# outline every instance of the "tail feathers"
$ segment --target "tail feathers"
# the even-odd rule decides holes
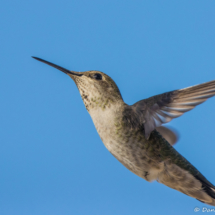
[[[169,187],[179,191],[200,201],[206,204],[210,205],[215,206],[215,186],[210,183],[204,176],[199,173],[194,175],[189,172],[186,170],[181,168],[175,164],[167,164],[166,163],[165,168],[162,172],[159,173],[157,181],[164,184]]]
[[[194,177],[201,182],[202,186],[202,190],[206,193],[213,199],[214,199],[213,201],[215,202],[215,186],[213,185],[204,178],[197,176]],[[201,200],[197,199],[198,200],[202,202],[207,204],[207,203]]]

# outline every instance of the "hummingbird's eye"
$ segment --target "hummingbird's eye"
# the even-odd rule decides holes
[[[94,79],[98,80],[102,80],[102,75],[98,73],[95,73],[93,76]]]

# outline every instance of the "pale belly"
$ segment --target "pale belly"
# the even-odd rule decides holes
[[[148,181],[156,180],[158,178],[158,174],[164,169],[164,162],[162,162],[155,157],[150,155],[146,148],[148,142],[145,138],[142,131],[136,131],[136,132],[129,130],[125,131],[125,129],[120,129],[120,126],[117,127],[113,115],[113,110],[108,110],[104,112],[99,109],[98,110],[94,110],[90,112],[92,118],[95,126],[99,135],[105,146],[116,159],[121,162],[124,166],[137,175],[144,179]]]
[[[150,181],[156,180],[158,178],[158,174],[164,169],[164,162],[161,162],[155,159],[148,154],[147,151],[144,146],[144,140],[137,135],[137,136],[127,133],[127,137],[123,137],[115,134],[112,129],[97,129],[100,136],[105,146],[115,158],[119,161],[128,169],[145,180]]]

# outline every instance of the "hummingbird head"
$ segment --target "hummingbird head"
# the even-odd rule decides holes
[[[88,111],[92,108],[100,107],[100,108],[104,109],[111,106],[112,105],[110,104],[123,102],[123,100],[120,92],[116,84],[115,83],[109,76],[102,72],[93,70],[91,71],[81,72],[77,72],[71,71],[57,65],[36,57],[32,57],[35,59],[42,62],[47,64],[57,69],[58,69],[71,77],[74,81],[80,93],[84,103]]]

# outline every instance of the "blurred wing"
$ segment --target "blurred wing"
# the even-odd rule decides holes
[[[208,82],[179,90],[177,90],[158,95],[138,102],[131,106],[134,112],[139,116],[142,121],[144,125],[146,138],[148,139],[150,134],[155,128],[160,126],[164,123],[166,123],[192,109],[196,106],[202,103],[211,97],[215,95],[215,81]]]
[[[157,127],[156,129],[163,137],[165,139],[172,145],[173,145],[178,141],[179,137],[178,132],[177,133],[174,129],[170,129],[168,126],[168,128],[163,126],[159,126],[161,127]]]

